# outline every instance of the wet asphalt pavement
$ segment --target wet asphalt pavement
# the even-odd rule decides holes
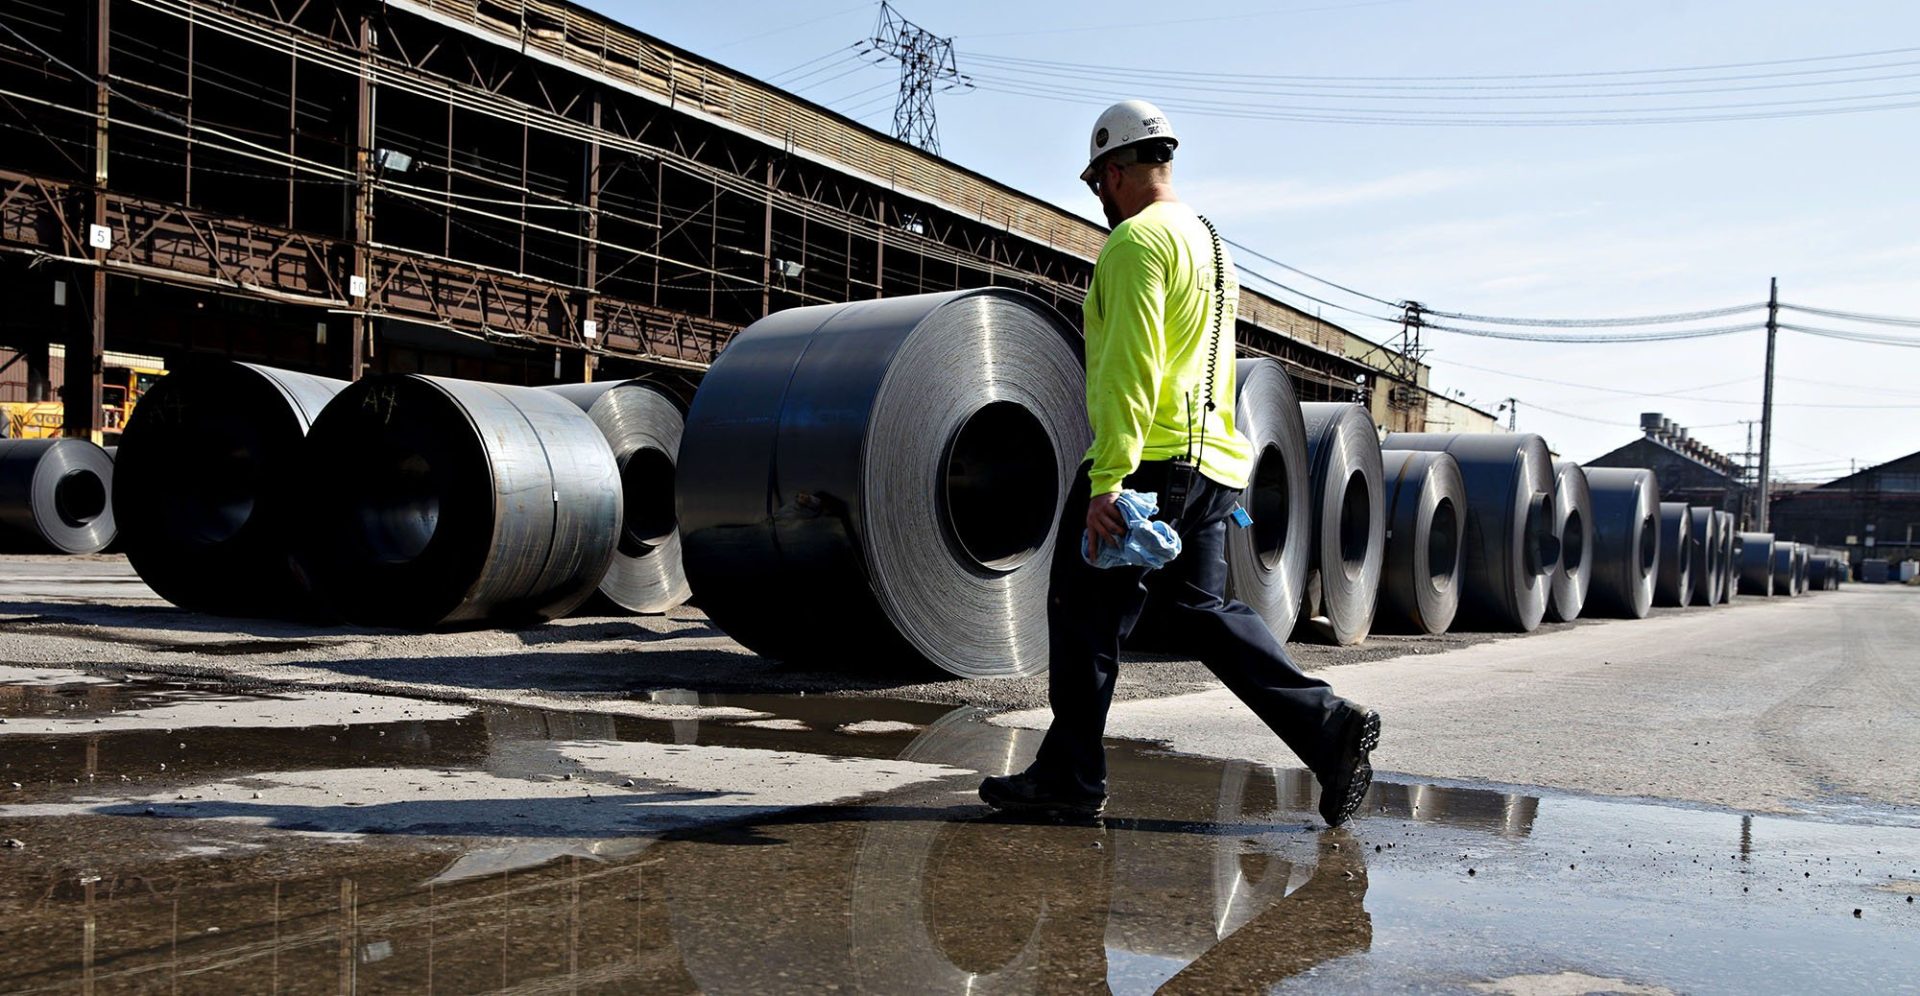
[[[613,687],[606,660],[586,664],[580,695],[473,679],[482,695],[403,694],[405,687],[318,686],[306,673],[351,658],[336,643],[388,637],[319,632],[308,648],[242,647],[231,674],[155,677],[173,655],[133,644],[86,613],[142,611],[137,594],[73,598],[49,624],[45,607],[10,608],[1,574],[1,648],[0,715],[0,992],[182,991],[1117,992],[1425,991],[1475,993],[1920,991],[1920,811],[1895,797],[1835,793],[1789,817],[1728,805],[1668,804],[1462,779],[1385,775],[1351,830],[1325,831],[1314,816],[1315,786],[1297,767],[1169,753],[1153,741],[1114,741],[1110,816],[1096,825],[1027,824],[996,819],[971,794],[979,776],[1023,767],[1039,738],[994,708],[863,696]],[[1196,713],[1185,722],[1202,741],[1231,722]],[[1142,695],[1129,723],[1157,722],[1167,706]],[[1902,684],[1880,682],[1898,716]],[[482,643],[498,633],[419,638]],[[1393,672],[1353,671],[1377,684]]]

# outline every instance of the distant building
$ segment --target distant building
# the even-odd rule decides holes
[[[1642,437],[1586,463],[1587,467],[1646,468],[1654,470],[1661,488],[1661,500],[1715,508],[1742,514],[1746,504],[1747,486],[1741,479],[1742,468],[1736,461],[1692,438],[1686,429],[1657,413],[1645,413],[1641,415]]]
[[[1880,558],[1895,561],[1920,557],[1920,451],[1814,487],[1774,493],[1771,502],[1770,526],[1778,537],[1799,542],[1848,548],[1855,566],[1864,558]]]

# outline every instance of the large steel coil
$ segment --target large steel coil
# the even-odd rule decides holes
[[[1788,541],[1777,541],[1774,549],[1773,594],[1777,596],[1793,597],[1800,594],[1798,578],[1800,560],[1799,562],[1798,544]]]
[[[1832,590],[1836,587],[1834,576],[1835,570],[1835,561],[1831,555],[1819,554],[1811,557],[1808,563],[1808,585],[1811,590],[1823,591]]]
[[[539,389],[408,374],[367,378],[345,389],[327,406],[310,430],[300,480],[304,524],[297,556],[318,590],[339,614],[352,622],[421,628],[486,620],[531,621],[563,615],[591,595],[609,568],[623,524],[618,470],[612,449],[587,413],[560,395]]]
[[[1741,548],[1738,590],[1741,595],[1769,597],[1773,594],[1777,542],[1774,533],[1740,532],[1739,537]]]
[[[612,450],[618,467],[623,507],[622,526],[611,566],[599,586],[599,594],[618,608],[640,613],[661,613],[686,601],[690,592],[681,558],[681,544],[675,508],[675,472],[685,420],[685,409],[678,393],[669,386],[646,379],[557,386],[546,388],[579,406],[598,427]]]
[[[1636,468],[1585,468],[1594,508],[1593,580],[1586,613],[1625,618],[1643,618],[1650,612],[1660,555],[1658,483],[1652,470]]]
[[[1293,631],[1297,621],[1311,551],[1312,523],[1309,468],[1304,423],[1295,388],[1281,363],[1271,358],[1237,362],[1236,427],[1251,440],[1256,462],[1242,503],[1253,518],[1251,528],[1228,530],[1228,596],[1252,607],[1282,640]]]
[[[1467,495],[1461,623],[1477,627],[1531,632],[1544,619],[1560,550],[1554,534],[1554,469],[1544,440],[1533,434],[1474,434],[1390,433],[1383,442],[1386,448],[1449,452],[1459,464]]]
[[[61,438],[57,439],[0,440],[0,549],[9,552],[99,553],[114,541],[117,520],[110,502],[115,469],[111,456],[88,440]]]
[[[1382,452],[1385,485],[1386,531],[1377,622],[1383,630],[1434,635],[1446,632],[1457,613],[1460,600],[1466,497],[1458,464],[1445,452],[1389,450]]]
[[[1740,570],[1740,556],[1742,548],[1736,518],[1732,512],[1717,511],[1714,516],[1720,533],[1720,545],[1722,570],[1716,600],[1717,604],[1728,604],[1737,590]]]
[[[1809,573],[1812,548],[1804,544],[1796,544],[1796,554],[1797,558],[1795,576],[1796,594],[1805,594],[1809,589]]]
[[[120,440],[116,455],[115,511],[129,563],[151,589],[174,605],[202,612],[243,616],[304,615],[314,608],[308,585],[291,560],[294,538],[307,526],[295,512],[293,478],[300,464],[305,436],[322,409],[348,382],[258,365],[223,361],[196,362],[159,380],[142,398]]]
[[[1378,437],[1366,410],[1353,404],[1307,403],[1301,405],[1307,441],[1310,481],[1312,543],[1300,620],[1295,629],[1344,646],[1359,643],[1369,634],[1376,610],[1384,552],[1383,472]]]
[[[1555,479],[1554,534],[1560,545],[1560,557],[1552,578],[1546,619],[1557,622],[1570,622],[1579,617],[1583,610],[1592,581],[1593,519],[1592,498],[1586,475],[1576,462],[1562,461],[1554,464]]]
[[[1691,582],[1689,604],[1704,607],[1710,607],[1718,604],[1724,576],[1722,524],[1717,511],[1706,507],[1690,507],[1691,529],[1694,539],[1690,569]]]
[[[1692,568],[1695,539],[1693,534],[1690,507],[1682,502],[1660,502],[1659,509],[1661,554],[1655,589],[1655,604],[1666,607],[1685,607],[1689,605],[1692,593]]]
[[[764,656],[847,667],[888,666],[890,658],[917,658],[968,678],[1035,674],[1047,665],[1046,595],[1057,524],[1091,437],[1085,417],[1084,371],[1074,330],[1047,305],[1021,292],[992,288],[794,309],[766,317],[737,336],[710,369],[688,412],[677,478],[677,503],[687,575],[697,602],[725,632]]]

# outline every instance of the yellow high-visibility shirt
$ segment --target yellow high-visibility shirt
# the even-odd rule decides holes
[[[1234,358],[1238,284],[1224,243],[1225,301],[1214,372],[1214,412],[1206,413],[1204,384],[1214,311],[1215,281],[1212,243],[1208,231],[1193,210],[1179,202],[1155,202],[1114,229],[1103,246],[1084,305],[1088,413],[1095,437],[1088,455],[1093,496],[1115,492],[1141,462],[1183,458],[1192,443],[1202,474],[1231,489],[1247,486],[1252,466],[1252,444],[1234,425],[1235,385]],[[1204,446],[1200,442],[1202,416],[1206,424]]]

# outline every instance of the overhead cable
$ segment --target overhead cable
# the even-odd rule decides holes
[[[1425,312],[1434,316],[1459,321],[1483,324],[1556,328],[1604,328],[1675,324],[1734,315],[1764,309],[1767,305],[1763,302],[1688,312],[1628,317],[1596,318],[1531,318],[1491,316],[1433,310]]]
[[[1813,307],[1782,302],[1779,306],[1781,310],[1792,310],[1825,317],[1896,326],[1920,328],[1920,318],[1871,314]]]

